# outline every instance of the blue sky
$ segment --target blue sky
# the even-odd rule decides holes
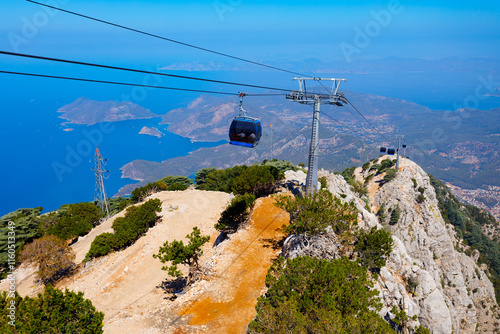
[[[261,1],[239,0],[189,1],[106,1],[44,0],[48,3],[59,4],[63,8],[190,43],[257,60],[268,61],[277,59],[298,60],[316,58],[325,61],[339,61],[393,57],[435,59],[453,56],[497,58],[500,51],[500,5],[493,1],[359,1],[353,2],[323,1],[308,2],[300,1]],[[110,60],[129,62],[148,60],[153,63],[163,62],[167,64],[178,61],[226,61],[219,57],[154,39],[63,13],[48,13],[40,6],[25,1],[13,0],[2,4],[0,35],[0,47],[5,50],[92,60]],[[35,25],[35,33],[26,28],[31,24]]]

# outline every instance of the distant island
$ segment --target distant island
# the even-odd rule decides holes
[[[91,100],[85,97],[80,97],[75,101],[60,108],[57,112],[62,113],[61,118],[69,121],[62,124],[64,125],[68,123],[87,125],[91,125],[102,122],[111,122],[127,120],[142,119],[147,119],[157,117],[159,116],[153,113],[149,110],[142,107],[132,102],[100,101]]]
[[[160,138],[165,135],[157,129],[158,128],[144,126],[140,131],[139,134],[144,134],[154,136],[158,138]]]

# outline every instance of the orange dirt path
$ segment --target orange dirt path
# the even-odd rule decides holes
[[[283,225],[289,223],[289,214],[274,205],[274,198],[262,198],[257,201],[254,209],[251,222],[244,232],[233,235],[226,246],[226,252],[230,252],[232,260],[215,279],[223,282],[222,287],[225,292],[224,300],[214,300],[214,296],[202,296],[193,303],[179,312],[180,316],[191,315],[189,325],[195,326],[200,325],[205,325],[205,331],[211,333],[246,333],[248,323],[253,319],[256,313],[255,308],[258,297],[265,292],[265,277],[273,259],[275,259],[281,249],[276,244],[283,238],[283,234],[279,230]]]

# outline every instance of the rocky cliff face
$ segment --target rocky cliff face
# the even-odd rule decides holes
[[[384,173],[367,180],[368,195],[362,196],[352,191],[342,176],[323,171],[319,174],[327,178],[329,190],[334,194],[355,203],[359,211],[359,222],[361,227],[367,230],[374,226],[391,230],[393,234],[394,248],[387,262],[386,266],[382,268],[376,284],[383,304],[381,316],[388,320],[394,317],[391,312],[393,305],[405,310],[412,320],[409,327],[413,328],[421,324],[430,329],[432,333],[459,333],[494,332],[497,308],[493,286],[484,271],[476,264],[477,256],[470,257],[456,250],[458,242],[453,226],[445,223],[440,213],[438,200],[427,174],[416,164],[404,158],[395,178],[387,183],[383,181]],[[334,243],[329,248],[325,242],[315,243],[314,240],[305,241],[299,236],[291,236],[285,241],[283,256],[292,257],[309,254],[324,254],[325,259],[338,257]],[[304,182],[306,174],[287,172],[287,179]],[[389,224],[390,214],[397,206],[401,211],[398,222]],[[357,180],[364,181],[370,172],[359,168],[354,172]],[[380,217],[371,212],[378,212],[381,207],[385,208],[386,216]],[[423,197],[419,198],[423,187]]]

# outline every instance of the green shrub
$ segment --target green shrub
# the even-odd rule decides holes
[[[166,190],[171,191],[183,191],[189,188],[189,186],[183,183],[179,183],[175,182],[177,183],[173,183],[169,185],[168,185]]]
[[[158,258],[163,263],[171,261],[171,266],[163,266],[162,269],[168,271],[168,274],[174,277],[180,277],[182,274],[177,267],[178,264],[184,264],[189,266],[188,284],[192,282],[197,271],[199,271],[199,258],[203,253],[201,247],[210,240],[210,236],[202,236],[198,227],[194,227],[192,233],[186,236],[189,241],[188,245],[184,245],[183,241],[179,241],[175,240],[170,243],[167,241],[160,248],[158,254],[153,254],[153,258]]]
[[[85,260],[106,255],[114,249],[115,245],[115,239],[113,233],[103,233],[95,237],[93,241],[89,250],[86,256]]]
[[[399,205],[397,205],[392,212],[390,218],[389,224],[392,225],[396,224],[399,222],[401,214],[401,209],[400,211]]]
[[[359,254],[359,258],[362,264],[370,270],[376,272],[378,272],[386,264],[386,260],[392,251],[393,241],[391,235],[391,233],[383,229],[378,229],[374,226],[368,234],[361,230],[355,249]]]
[[[413,276],[410,276],[405,279],[405,282],[407,286],[407,291],[413,294],[414,296],[416,288],[418,287],[418,283],[417,278]]]
[[[411,180],[413,183],[413,187],[416,189],[418,186],[417,182],[415,178],[411,178]]]
[[[367,195],[368,193],[368,191],[366,186],[360,182],[354,179],[349,179],[349,181],[347,182],[351,187],[352,190],[361,196]]]
[[[370,167],[369,171],[375,170],[378,171],[381,166],[380,164],[374,164]]]
[[[426,328],[422,325],[419,325],[419,327],[415,328],[415,334],[431,334],[430,330]]]
[[[71,204],[62,206],[63,210],[58,213],[59,217],[56,223],[47,229],[46,234],[52,234],[64,240],[70,239],[87,234],[92,228],[98,224],[103,215],[99,207],[97,207],[94,203],[86,202]]]
[[[215,227],[219,232],[234,233],[247,219],[249,214],[248,209],[252,207],[256,197],[252,194],[247,193],[243,195],[239,195],[232,199],[232,200],[228,207],[223,211],[219,220]]]
[[[172,189],[175,190],[184,190],[188,188],[193,182],[190,178],[183,176],[173,176],[169,175],[157,181],[163,183],[167,186],[167,190],[173,190],[168,188],[175,184],[178,186],[175,187],[180,187],[179,185],[182,185],[183,189]]]
[[[217,168],[213,167],[207,167],[209,168],[204,168],[198,171],[195,175],[195,179],[196,187],[197,189],[202,186],[206,183],[206,178],[208,174],[212,172],[217,170]]]
[[[154,225],[158,218],[156,212],[161,212],[161,203],[159,199],[151,199],[141,205],[129,207],[124,217],[119,217],[115,219],[112,225],[115,233],[104,233],[96,237],[92,243],[89,251],[86,255],[84,262],[95,257],[103,256],[112,251],[118,250],[127,247],[133,243],[152,226]]]
[[[417,202],[420,203],[424,202],[425,200],[425,196],[423,194],[419,194],[417,197]]]
[[[134,203],[137,203],[143,200],[147,197],[156,192],[162,191],[163,190],[167,190],[167,186],[165,183],[158,181],[150,183],[142,187],[137,188],[132,191],[131,201]]]
[[[118,212],[120,212],[124,210],[124,209],[132,204],[133,204],[131,199],[130,198],[125,201],[121,202],[119,205]]]
[[[394,169],[387,169],[386,172],[386,176],[385,174],[383,179],[385,183],[390,181],[394,179],[396,175],[396,170]]]
[[[360,182],[354,179],[354,172],[356,168],[357,167],[350,167],[343,170],[340,174],[351,187],[352,190],[357,193],[361,196],[366,195],[368,192],[366,186],[364,185]]]
[[[280,258],[275,262],[269,271],[266,279],[267,293],[259,298],[256,307],[257,314],[254,320],[248,326],[249,333],[268,333],[272,334],[303,333],[395,333],[391,328],[376,312],[382,307],[377,297],[377,291],[371,289],[374,285],[369,279],[366,269],[344,257],[331,262],[309,257],[300,257],[286,261]]]
[[[65,292],[54,288],[49,284],[45,288],[43,293],[34,298],[27,297],[21,298],[16,291],[14,299],[5,292],[0,293],[0,332],[7,334],[22,333],[69,333],[92,334],[103,333],[103,327],[104,313],[98,312],[92,304],[90,300],[84,299],[82,292],[75,293],[66,289]],[[15,327],[10,322],[8,306],[13,299],[16,307],[15,318]]]
[[[244,165],[242,166],[236,166],[222,170],[216,170],[208,173],[205,178],[205,182],[197,187],[201,190],[220,191],[230,193],[232,192],[233,183],[234,179],[240,175],[248,167]]]
[[[108,200],[110,213],[110,217],[122,211],[128,206],[132,204],[132,200],[130,198],[119,196],[121,197],[113,198],[109,198]]]
[[[380,207],[378,213],[377,211],[377,215],[382,223],[383,222],[384,222],[387,217],[385,210],[385,206],[383,203]]]
[[[300,197],[280,196],[277,198],[276,205],[290,214],[290,224],[285,229],[285,233],[315,235],[324,233],[326,228],[330,226],[336,234],[343,237],[342,239],[348,242],[352,240],[351,230],[353,226],[357,226],[357,210],[353,203],[343,203],[340,199],[335,197],[327,190],[320,190],[304,197]]]
[[[386,169],[390,168],[395,165],[395,160],[391,161],[390,159],[384,159],[381,163],[381,167],[379,168]]]
[[[44,234],[39,230],[40,221],[37,217],[43,209],[40,206],[39,208],[29,209],[19,209],[1,217],[0,220],[0,276],[4,276],[7,272],[7,268],[9,267],[9,249],[14,248],[15,250],[14,254],[11,253],[11,264],[15,265],[18,263],[12,263],[12,258],[18,260],[18,255],[24,245],[25,244]]]
[[[374,176],[374,174],[370,174],[366,176],[365,180],[365,184],[367,184]]]
[[[321,189],[327,189],[328,187],[327,181],[326,177],[322,176],[324,177],[320,177],[319,180],[321,185]]]
[[[367,170],[370,166],[371,163],[369,162],[367,162],[362,165],[362,169],[363,171]]]
[[[422,194],[424,194],[425,190],[426,189],[422,187],[418,187],[418,191]]]
[[[266,160],[262,161],[262,165],[275,167],[277,170],[283,173],[288,170],[298,171],[298,167],[289,161],[283,160],[274,159],[270,161]]]
[[[345,182],[349,182],[349,180],[353,179],[354,169],[355,171],[356,167],[348,167],[350,168],[346,168],[344,171],[340,172],[340,175],[347,181]]]
[[[265,196],[275,191],[275,181],[283,178],[285,176],[276,167],[255,165],[247,168],[241,172],[241,174],[234,178],[232,185],[232,191],[237,194],[251,193],[257,197]]]

